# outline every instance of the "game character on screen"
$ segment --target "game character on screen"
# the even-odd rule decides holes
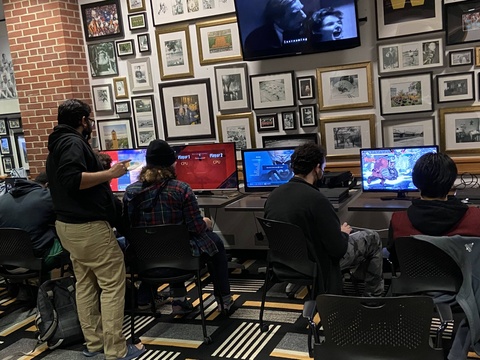
[[[398,171],[395,166],[395,157],[392,156],[387,158],[385,157],[381,157],[375,160],[374,166],[371,176],[369,176],[367,181],[369,185],[372,181],[380,179],[381,181],[381,185],[385,185],[385,180],[396,180],[398,177]]]
[[[262,175],[262,180],[279,181],[285,182],[289,180],[293,176],[293,172],[290,166],[290,158],[292,153],[291,150],[273,150],[268,152],[271,159],[273,165],[279,165],[278,167],[274,167],[269,170]]]
[[[330,7],[321,9],[313,13],[310,20],[311,25],[312,42],[321,42],[337,40],[343,38],[343,12]]]

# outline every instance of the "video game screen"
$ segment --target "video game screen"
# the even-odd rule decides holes
[[[432,152],[438,152],[438,146],[418,146],[414,147],[400,147],[367,149],[360,149],[362,179],[362,190],[367,191],[402,192],[417,191],[418,190],[412,182],[412,174],[413,168],[416,162],[422,155]]]
[[[177,156],[176,168],[177,179],[188,183],[193,191],[232,190],[238,190],[238,180],[235,142],[228,142],[224,143],[200,144],[172,146]]]
[[[124,192],[127,186],[137,181],[141,170],[146,164],[146,149],[120,149],[116,150],[100,151],[109,155],[112,159],[112,166],[119,161],[130,160],[130,162],[127,166],[128,172],[124,175],[118,178],[111,180],[110,185],[113,192]]]
[[[291,157],[296,147],[276,147],[278,148],[258,149],[246,149],[242,150],[242,161],[244,176],[244,186],[246,192],[254,192],[271,191],[275,188],[289,181],[294,175],[290,167]]]

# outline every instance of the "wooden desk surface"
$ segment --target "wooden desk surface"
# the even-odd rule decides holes
[[[229,195],[198,195],[197,200],[199,207],[204,208],[222,208],[231,203],[245,196],[245,194],[239,192],[235,192]]]
[[[402,211],[407,209],[411,204],[411,200],[399,200],[395,199],[387,200],[382,200],[381,197],[390,196],[389,194],[383,193],[362,193],[348,204],[348,211],[376,211],[385,212]],[[410,194],[410,197],[420,197],[420,194],[415,192]],[[394,194],[390,195],[394,197]]]

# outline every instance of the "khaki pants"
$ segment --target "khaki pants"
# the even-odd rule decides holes
[[[99,351],[103,349],[107,360],[112,360],[124,357],[127,351],[125,338],[122,333],[122,328],[124,315],[125,287],[126,275],[123,254],[117,242],[116,238],[110,225],[104,221],[98,221],[79,224],[66,223],[56,220],[56,230],[62,244],[70,254],[76,278],[76,296],[79,319],[86,342],[89,351]]]

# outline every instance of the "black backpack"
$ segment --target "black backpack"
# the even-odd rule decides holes
[[[46,281],[39,287],[37,298],[37,313],[35,321],[37,332],[36,336],[39,343],[47,342],[48,349],[54,349],[60,346],[65,346],[83,342],[84,338],[78,318],[75,296],[75,278],[70,276]]]

